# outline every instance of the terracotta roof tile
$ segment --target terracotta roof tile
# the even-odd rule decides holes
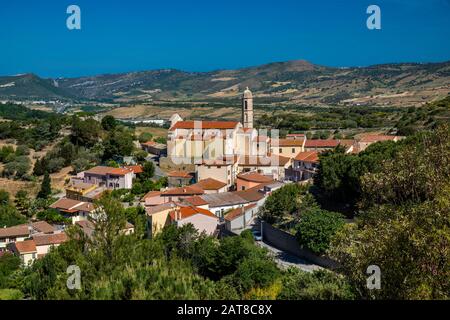
[[[51,225],[45,221],[39,221],[32,223],[32,226],[36,231],[44,233],[53,233],[55,230],[55,228]]]
[[[380,135],[364,135],[360,140],[360,142],[373,142],[388,141],[392,141],[399,137],[396,136]]]
[[[296,155],[295,160],[305,162],[316,163],[319,161],[318,152],[316,151],[307,151],[305,152],[301,152]]]
[[[16,242],[13,244],[17,250],[20,254],[30,253],[37,252],[36,245],[34,240],[27,240],[23,241],[20,241]]]
[[[176,129],[201,129],[205,130],[210,129],[219,129],[223,130],[228,129],[234,129],[238,124],[238,122],[224,121],[178,121],[168,130],[172,131]]]
[[[189,217],[193,216],[197,214],[200,214],[218,219],[219,218],[210,211],[202,208],[187,206],[189,207],[183,207],[179,208],[179,212],[181,215],[181,219],[185,219]],[[176,216],[177,210],[175,210],[170,213],[170,216],[172,220],[176,220]]]
[[[199,187],[195,186],[191,185],[193,186],[188,186],[176,188],[169,189],[161,193],[162,196],[180,196],[199,195],[204,194],[204,190]]]
[[[63,232],[61,233],[52,234],[40,235],[34,235],[33,238],[34,241],[36,246],[51,245],[60,244],[68,240],[68,239],[67,235]]]
[[[195,184],[191,186],[193,186],[198,187],[204,190],[218,190],[226,186],[227,186],[227,184],[223,182],[216,180],[212,178],[208,178],[199,181]]]
[[[201,206],[206,205],[209,203],[203,199],[202,198],[198,196],[194,196],[194,197],[185,198],[184,201],[194,206]]]
[[[23,236],[28,236],[30,233],[29,228],[27,224],[23,224],[21,225],[5,228],[0,228],[0,238],[14,237]]]
[[[238,179],[240,179],[251,182],[261,183],[266,182],[272,181],[274,180],[270,177],[263,175],[260,174],[256,172],[250,172],[246,173],[242,173],[237,176]]]
[[[149,192],[143,196],[141,200],[144,201],[147,199],[155,197],[157,197],[161,196],[162,192],[160,191],[151,191]]]
[[[243,207],[237,208],[231,211],[225,215],[224,219],[228,221],[231,221],[243,215],[244,215],[245,212],[257,206],[255,205],[257,204],[250,204],[250,205]]]
[[[188,172],[184,171],[172,171],[167,174],[168,176],[169,177],[173,177],[186,178],[190,178],[194,177]]]
[[[272,146],[275,147],[279,146],[280,147],[300,147],[304,145],[305,141],[304,139],[272,139]]]
[[[339,144],[339,140],[329,139],[322,140],[318,139],[316,140],[306,140],[305,144],[305,148],[333,148],[338,146]]]
[[[144,173],[143,172],[143,167],[139,165],[135,165],[131,166],[127,166],[123,167],[134,172],[134,174]]]

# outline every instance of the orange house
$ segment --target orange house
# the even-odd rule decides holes
[[[258,173],[253,171],[254,172],[248,172],[239,174],[237,177],[237,189],[238,191],[247,190],[257,186],[264,183],[272,182],[273,180],[271,177],[264,175]]]

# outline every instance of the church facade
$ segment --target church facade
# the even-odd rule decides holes
[[[258,130],[254,129],[253,102],[253,93],[247,88],[241,96],[241,121],[196,121],[190,120],[186,121],[176,114],[171,117],[171,126],[169,130],[167,142],[167,155],[171,162],[177,165],[185,164],[195,166],[197,180],[212,178],[217,179],[231,186],[235,183],[237,174],[249,168],[255,169],[264,168],[264,172],[273,172],[273,177],[280,180],[285,178],[281,173],[290,163],[281,155],[272,155],[272,140],[277,143],[277,139],[271,139],[265,134],[258,134]]]

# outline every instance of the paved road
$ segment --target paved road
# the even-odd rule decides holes
[[[260,246],[268,249],[270,253],[274,258],[280,268],[286,269],[290,267],[296,267],[302,270],[308,272],[310,272],[321,269],[323,268],[319,266],[297,257],[293,255],[273,247],[266,243],[260,241],[256,243]]]

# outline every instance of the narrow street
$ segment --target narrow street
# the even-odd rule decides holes
[[[290,267],[295,267],[307,272],[311,272],[322,269],[322,267],[309,262],[305,260],[271,246],[264,242],[260,241],[256,243],[262,247],[268,249],[270,254],[273,256],[280,268],[286,269]]]

